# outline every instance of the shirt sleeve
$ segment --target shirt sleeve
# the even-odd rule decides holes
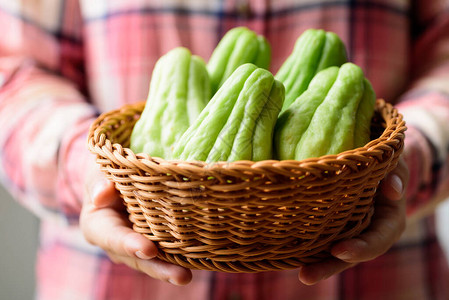
[[[0,5],[0,24],[9,29],[2,32],[0,43],[0,139],[0,179],[4,185],[15,198],[41,218],[52,218],[64,222],[78,220],[83,192],[82,185],[82,175],[83,165],[93,158],[86,148],[86,135],[89,125],[97,114],[94,108],[87,100],[83,90],[82,49],[81,30],[82,26],[77,1],[66,0],[54,1],[33,1],[32,8],[20,1],[3,1]]]
[[[408,214],[412,215],[449,196],[449,161],[448,157],[449,141],[449,22],[449,1],[445,0],[441,1],[418,1],[415,10],[415,22],[412,29],[416,37],[412,42],[413,46],[412,60],[410,73],[413,77],[412,84],[406,93],[401,98],[397,106],[399,110],[404,116],[408,129],[406,133],[404,156],[410,170],[410,179],[406,194],[408,201]]]

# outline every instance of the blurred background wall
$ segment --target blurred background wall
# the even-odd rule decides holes
[[[449,262],[449,199],[447,199],[441,204],[439,206],[436,212],[437,233],[441,242],[444,251]]]
[[[38,243],[38,219],[12,199],[10,195],[0,185],[0,300],[32,300],[34,296],[35,282],[35,275],[34,271],[35,263],[35,256]]]

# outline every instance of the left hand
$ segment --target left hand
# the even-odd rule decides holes
[[[175,285],[187,285],[192,279],[192,274],[191,270],[163,261],[157,258],[158,249],[154,243],[132,229],[132,225],[128,218],[128,214],[119,195],[112,182],[106,179],[99,169],[96,163],[92,162],[86,171],[85,186],[85,194],[80,219],[80,227],[86,241],[103,249],[105,254],[110,258],[112,262],[119,264],[124,264],[155,279],[169,282]]]
[[[341,272],[361,262],[372,260],[386,252],[399,238],[405,229],[406,219],[406,208],[404,192],[408,182],[409,172],[406,164],[402,158],[400,158],[398,165],[394,170],[387,175],[380,185],[380,192],[375,202],[375,211],[370,226],[360,235],[351,239],[341,241],[332,246],[330,253],[335,257],[321,262],[304,266],[300,268],[298,277],[301,282],[308,285],[312,285],[333,275]]]

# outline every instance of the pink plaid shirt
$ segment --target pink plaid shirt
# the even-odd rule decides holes
[[[133,300],[146,299],[302,299],[350,300],[449,299],[449,279],[448,266],[436,238],[432,216],[412,219],[435,201],[449,195],[449,125],[449,1],[362,0],[346,1],[283,0],[275,1],[251,0],[244,1],[226,0],[163,0],[38,0],[30,1],[0,0],[0,180],[17,199],[41,218],[41,238],[37,267],[37,299],[54,300],[77,299]],[[290,52],[297,37],[307,28],[321,28],[336,32],[346,43],[350,60],[361,66],[372,83],[378,96],[397,104],[407,121],[407,161],[411,170],[411,178],[408,190],[408,211],[411,221],[404,236],[389,252],[370,262],[364,263],[313,286],[302,285],[297,278],[297,271],[272,272],[256,274],[234,274],[194,271],[193,283],[183,288],[155,280],[121,265],[114,265],[100,249],[87,244],[80,233],[78,222],[83,192],[83,164],[94,157],[86,150],[86,130],[97,114],[146,97],[152,69],[157,59],[175,46],[184,45],[207,60],[222,35],[229,29],[239,25],[244,25],[266,36],[273,47],[272,72],[276,71]]]

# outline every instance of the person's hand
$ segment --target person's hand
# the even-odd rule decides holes
[[[124,206],[121,199],[112,182],[108,181],[101,172],[97,168],[93,167],[91,174],[87,176],[85,197],[80,218],[80,223],[81,229],[86,240],[90,243],[103,249],[109,257],[115,263],[123,263],[134,269],[144,273],[156,279],[167,281],[176,285],[184,285],[189,283],[192,278],[192,274],[190,270],[168,263],[156,258],[157,250],[155,244],[140,234],[133,231]]]
[[[332,246],[331,253],[334,257],[319,263],[312,264],[301,267],[299,271],[299,279],[303,284],[311,285],[338,273],[359,263],[371,260],[385,253],[399,238],[405,229],[406,217],[406,212],[404,192],[408,182],[409,174],[407,166],[402,158],[401,158],[396,169],[389,173],[385,179],[381,182],[379,195],[375,201],[375,211],[370,226],[360,235],[354,238],[339,242]]]

